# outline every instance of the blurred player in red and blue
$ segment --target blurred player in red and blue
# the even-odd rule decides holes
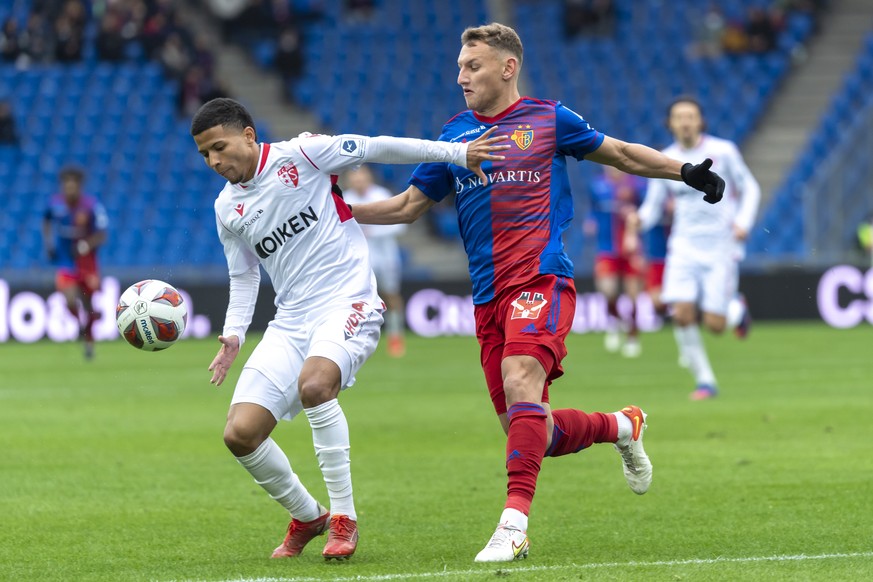
[[[93,294],[100,286],[100,277],[97,259],[97,250],[106,240],[108,221],[107,213],[101,203],[91,196],[83,193],[84,172],[76,167],[68,167],[61,170],[59,176],[62,192],[52,195],[44,214],[43,225],[44,245],[49,258],[57,268],[55,282],[57,290],[65,296],[68,310],[80,325],[80,337],[84,343],[85,357],[90,360],[94,354],[93,325],[100,316],[93,304]]]
[[[523,57],[522,43],[513,29],[496,23],[463,31],[457,79],[469,108],[448,121],[439,140],[457,143],[472,140],[496,126],[513,141],[503,160],[483,163],[487,181],[460,167],[443,163],[423,164],[413,173],[406,191],[388,200],[354,206],[353,215],[361,223],[390,224],[414,221],[441,200],[455,192],[461,234],[469,260],[477,336],[481,349],[481,362],[492,402],[507,437],[506,456],[508,483],[506,503],[498,525],[487,545],[474,559],[478,562],[504,562],[526,557],[530,545],[526,534],[528,517],[543,457],[573,454],[595,443],[613,443],[621,456],[625,479],[633,491],[643,495],[651,484],[652,466],[641,444],[646,416],[637,405],[612,413],[587,413],[577,409],[550,410],[548,385],[563,374],[561,363],[567,352],[564,342],[574,320],[576,296],[572,263],[564,250],[562,235],[573,221],[573,202],[566,170],[567,158],[586,159],[639,175],[682,181],[706,193],[704,198],[713,204],[722,198],[724,181],[709,169],[711,160],[697,165],[685,164],[648,147],[611,138],[591,128],[584,118],[558,102],[519,96],[518,79]]]
[[[645,268],[644,259],[640,252],[628,252],[623,248],[626,217],[639,207],[646,186],[645,179],[625,173],[611,166],[604,166],[604,170],[592,183],[590,189],[592,211],[591,216],[596,232],[597,249],[594,275],[595,289],[606,298],[609,318],[604,341],[605,349],[612,353],[621,351],[622,355],[629,358],[637,357],[641,354],[636,317],[636,301],[642,287]],[[624,319],[618,309],[619,297],[622,290],[631,301],[631,311]]]
[[[643,247],[645,251],[646,272],[645,277],[645,289],[651,300],[655,311],[662,317],[668,316],[667,305],[662,301],[661,297],[669,234],[672,222],[673,206],[673,199],[669,197],[665,204],[660,222],[655,225],[643,235]]]

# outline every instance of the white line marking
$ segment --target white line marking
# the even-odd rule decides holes
[[[706,565],[722,563],[741,563],[797,561],[858,558],[873,558],[873,551],[868,552],[837,553],[810,555],[805,554],[744,557],[697,558],[680,560],[612,562],[581,564],[569,564],[545,566],[517,566],[513,564],[495,565],[490,568],[431,572],[349,576],[345,577],[333,577],[326,573],[326,577],[267,577],[231,579],[222,582],[321,582],[325,580],[336,582],[376,582],[398,580],[437,578],[455,576],[472,577],[494,577],[495,569],[504,571],[508,574],[519,572],[539,572],[569,570],[583,570],[616,568],[694,565]]]

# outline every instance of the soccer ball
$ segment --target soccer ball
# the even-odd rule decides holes
[[[157,280],[144,280],[132,285],[121,295],[116,312],[116,322],[120,334],[128,343],[137,348],[148,351],[156,351],[166,349],[175,343],[183,334],[187,321],[187,307],[180,293],[170,284]]]

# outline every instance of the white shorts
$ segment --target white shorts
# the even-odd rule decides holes
[[[401,285],[401,259],[400,248],[395,239],[391,238],[369,239],[370,259],[371,265],[377,281],[377,288],[380,293],[399,294]]]
[[[692,256],[684,254],[667,254],[663,282],[662,301],[668,304],[687,302],[697,304],[702,311],[718,315],[726,315],[728,303],[736,295],[738,288],[738,262],[731,256],[720,256],[704,255]]]
[[[273,320],[246,363],[237,383],[231,403],[255,403],[269,410],[277,420],[293,418],[302,411],[297,382],[305,360],[313,356],[324,357],[334,362],[340,368],[342,389],[353,386],[357,372],[377,347],[383,321],[382,306],[375,307],[359,301],[354,306],[295,320]]]
[[[377,289],[379,293],[392,294],[396,295],[400,294],[401,286],[401,269],[399,257],[394,260],[382,258],[377,260],[371,257],[373,271],[377,281]]]

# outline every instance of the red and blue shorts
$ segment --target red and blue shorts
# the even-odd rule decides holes
[[[576,292],[574,281],[565,277],[550,275],[540,275],[526,284],[503,290],[487,303],[475,306],[476,333],[481,347],[481,362],[489,392],[497,414],[504,414],[507,410],[501,367],[503,359],[509,356],[526,355],[537,359],[547,373],[547,380],[543,390],[543,402],[549,402],[548,385],[564,373],[560,363],[567,353],[565,342],[575,316]]]

